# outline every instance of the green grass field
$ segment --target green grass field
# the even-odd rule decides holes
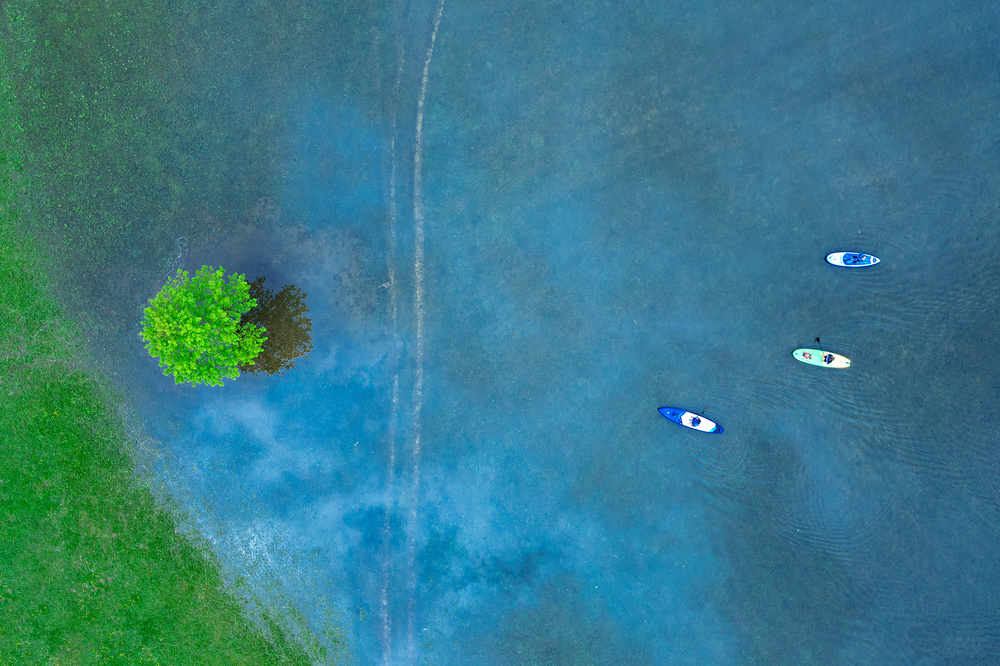
[[[79,340],[78,326],[58,307],[45,266],[52,266],[53,256],[25,230],[45,223],[27,213],[31,184],[22,165],[27,143],[21,101],[14,93],[11,70],[28,71],[32,61],[0,48],[0,525],[0,665],[79,664],[310,664],[324,656],[313,640],[307,649],[284,636],[273,618],[267,631],[251,622],[237,598],[224,590],[218,561],[205,548],[176,533],[177,517],[156,502],[148,487],[136,476],[128,453],[129,441],[111,385],[90,370]],[[17,33],[22,43],[36,39],[7,5],[0,38]]]

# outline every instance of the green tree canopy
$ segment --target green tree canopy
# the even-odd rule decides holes
[[[249,295],[249,286],[243,274],[232,274],[227,280],[221,267],[216,270],[204,265],[191,279],[186,271],[178,270],[146,308],[141,337],[147,344],[150,355],[159,359],[165,375],[173,374],[176,383],[223,385],[222,378],[238,378],[240,366],[251,367],[260,353],[265,340],[263,327],[250,323],[242,323],[240,318],[258,303]]]
[[[295,285],[285,285],[276,295],[263,287],[266,277],[259,277],[250,284],[250,295],[258,304],[241,319],[243,325],[253,325],[267,329],[268,335],[260,354],[252,364],[248,363],[239,366],[241,371],[251,373],[281,374],[294,366],[294,359],[307,355],[313,348],[310,335],[311,321],[305,314],[308,310],[303,301],[306,295]]]

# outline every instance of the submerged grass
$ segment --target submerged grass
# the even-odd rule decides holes
[[[157,507],[150,493],[133,478],[123,430],[96,379],[73,367],[53,323],[58,314],[25,268],[26,253],[17,253],[9,224],[0,224],[0,301],[5,304],[0,326],[0,451],[0,500],[4,537],[0,568],[0,664],[148,663],[309,664],[303,649],[288,643],[272,625],[273,644],[243,614],[238,602],[222,589],[218,563],[176,533],[172,517]]]
[[[98,381],[83,370],[76,369],[56,309],[32,277],[30,246],[14,235],[8,218],[0,221],[0,400],[0,517],[3,525],[3,545],[0,554],[0,664],[38,664],[141,663],[310,664],[303,650],[285,640],[272,624],[273,644],[243,614],[239,603],[222,589],[218,564],[176,532],[171,516],[157,507],[152,496],[133,476],[124,431]]]
[[[177,532],[177,517],[154,499],[147,484],[134,474],[127,435],[118,408],[120,401],[101,378],[88,370],[77,328],[57,306],[44,266],[51,265],[51,256],[24,229],[34,226],[22,160],[25,136],[11,82],[12,55],[0,49],[0,527],[0,666],[35,664],[309,664],[319,656],[284,636],[276,621],[265,617],[266,630],[250,621],[240,602],[224,588],[218,559]]]

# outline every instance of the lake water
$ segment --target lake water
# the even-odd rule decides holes
[[[245,578],[245,594],[272,607],[289,604],[340,660],[366,664],[864,664],[989,663],[1000,659],[1000,455],[997,451],[1000,242],[1000,10],[989,2],[455,2],[407,4],[294,2],[282,8],[176,9],[176,43],[159,53],[179,72],[162,84],[182,97],[197,138],[165,149],[154,172],[176,179],[121,212],[137,221],[107,262],[84,268],[69,309],[88,313],[96,357],[130,397],[149,468],[219,553],[228,576]],[[284,376],[243,376],[221,388],[176,387],[136,338],[141,311],[175,262],[193,272],[205,263],[306,291],[315,349]],[[853,359],[846,372],[805,366],[790,355],[819,336],[824,347]],[[684,430],[656,413],[665,404],[702,412],[726,428],[720,436]],[[872,269],[838,270],[822,260],[827,252],[853,249],[877,253],[883,262]],[[138,265],[113,284],[101,272]],[[143,227],[143,210],[167,211]]]

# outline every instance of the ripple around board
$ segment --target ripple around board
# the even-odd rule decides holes
[[[1000,215],[995,205],[984,210],[945,213],[949,222],[938,230],[932,230],[927,233],[887,232],[886,238],[877,238],[870,234],[857,234],[857,239],[844,244],[866,249],[882,259],[880,264],[870,269],[836,270],[844,288],[848,285],[862,293],[874,294],[905,301],[914,294],[926,296],[948,290],[948,286],[966,281],[969,274],[980,270],[993,271],[1000,242],[1000,235],[991,230],[997,229]],[[904,221],[898,221],[891,227],[903,227]]]
[[[967,481],[964,485],[966,494],[972,498],[971,507],[974,513],[986,528],[995,534],[1000,535],[1000,461],[995,450],[990,458],[982,456],[977,467],[978,474]]]
[[[850,377],[843,377],[815,387],[815,392],[821,395],[827,407],[852,427],[850,429],[856,433],[863,426],[867,427],[877,424],[881,434],[904,440],[910,437],[912,432],[907,421],[899,414],[893,411],[890,405],[886,404],[884,398],[889,382],[876,371],[867,371],[852,367]]]
[[[729,407],[725,410],[735,417],[743,410],[740,405],[752,404],[758,407],[757,412],[745,414],[735,420],[744,424],[756,421],[763,431],[772,432],[783,422],[800,423],[811,418],[803,413],[807,404],[820,405],[834,415],[838,436],[851,438],[856,454],[873,459],[883,459],[888,455],[909,467],[921,470],[935,477],[952,481],[964,478],[968,470],[941,453],[940,447],[925,435],[919,425],[910,421],[903,409],[895,409],[891,397],[900,394],[893,375],[864,364],[861,359],[848,370],[843,372],[805,366],[789,359],[796,367],[784,375],[757,379],[752,388],[742,392],[731,388],[720,393],[720,397]],[[692,449],[692,456],[700,468],[719,477],[705,480],[717,486],[720,478],[730,483],[737,479],[731,463],[708,450]],[[733,441],[732,446],[745,447],[750,440],[731,429],[726,441]],[[752,453],[741,468],[744,477],[752,467]]]
[[[851,645],[845,645],[845,659],[839,663],[852,664],[911,664],[918,663],[911,644],[895,641],[887,640],[887,635],[894,637],[904,636],[915,627],[919,626],[919,622],[907,616],[904,610],[894,606],[891,600],[886,598],[884,587],[880,586],[863,592],[864,606],[857,621],[852,623],[854,629],[850,637]],[[897,585],[905,584],[900,580]]]
[[[852,664],[865,664],[892,663],[900,658],[899,654],[888,649],[884,637],[873,626],[873,622],[866,607],[863,612],[847,619],[845,625],[844,640],[839,659],[837,663]],[[908,663],[905,659],[898,663]]]
[[[997,249],[1000,244],[1000,202],[997,198],[995,193],[985,195],[981,209],[966,212],[949,231],[949,236],[960,251],[961,255],[987,261],[975,264],[995,268],[995,263],[988,261],[991,257],[995,258]]]
[[[974,286],[954,282],[947,286],[924,285],[901,288],[901,292],[890,297],[876,309],[865,311],[852,319],[857,348],[871,353],[879,349],[891,352],[895,349],[907,350],[923,342],[928,343],[938,340],[944,335],[952,333],[955,318],[967,320],[982,317],[981,290]]]
[[[860,367],[873,367],[899,353],[898,349],[904,342],[912,337],[916,321],[920,319],[921,315],[897,310],[882,310],[866,312],[852,332],[850,347],[844,351],[852,359],[859,360],[850,370],[854,371]],[[925,313],[930,311],[922,307]]]
[[[738,490],[753,482],[755,476],[749,469],[750,464],[749,439],[744,437],[729,437],[725,438],[708,435],[699,436],[692,432],[688,437],[687,448],[688,454],[693,464],[704,473],[702,481],[711,487]]]
[[[908,632],[908,638],[914,650],[916,663],[941,663],[942,654],[947,653],[949,663],[1000,663],[1000,618],[996,614],[984,616],[978,613],[958,613],[932,610],[926,612],[930,617],[928,622],[921,623]]]
[[[769,422],[776,418],[784,418],[783,413],[798,409],[802,403],[803,395],[800,388],[795,383],[795,378],[786,375],[757,377],[753,382],[745,387],[726,386],[718,392],[719,401],[733,413],[745,412],[748,405],[753,405],[753,412],[741,414],[744,418],[751,417]],[[793,363],[797,363],[789,354],[789,358]]]
[[[963,459],[965,471],[973,477],[979,476],[977,472],[982,470],[985,461],[992,461],[996,453],[996,435],[995,428],[992,424],[996,423],[996,416],[992,413],[986,413],[982,410],[970,407],[968,413],[970,417],[960,433],[956,432],[949,440],[956,446],[960,447],[964,454]]]
[[[858,223],[858,231],[842,241],[843,249],[860,250],[878,256],[883,262],[916,256],[921,252],[921,244],[918,238],[907,232],[915,213],[909,208],[900,206],[882,210],[879,217]],[[860,276],[876,274],[879,267],[887,265],[883,263],[869,270],[865,269],[852,269],[837,271],[844,274]]]
[[[774,528],[791,541],[805,543],[842,561],[851,562],[855,552],[865,546],[886,522],[890,497],[881,497],[859,522],[857,510],[840,515],[827,496],[816,491],[804,466],[800,468],[799,444],[792,445],[794,460],[782,460],[783,455],[764,443],[770,441],[776,444],[789,425],[807,423],[812,416],[805,412],[816,406],[817,396],[821,403],[840,407],[841,414],[837,422],[857,423],[857,431],[865,434],[864,438],[851,440],[849,455],[865,455],[876,448],[863,421],[877,415],[892,423],[901,438],[907,434],[906,424],[900,419],[891,419],[874,407],[848,409],[851,400],[844,397],[844,388],[849,387],[856,392],[860,383],[847,376],[836,379],[821,369],[802,366],[785,375],[759,379],[745,391],[731,388],[721,391],[722,410],[743,425],[743,435],[732,429],[729,437],[720,438],[715,442],[692,438],[689,450],[696,465],[706,473],[703,483],[712,488],[743,491],[765,484],[779,498],[783,510],[776,516]],[[837,427],[827,421],[823,428]],[[731,447],[724,453],[719,450],[722,446]],[[754,405],[751,414],[745,405]]]
[[[932,357],[936,349],[954,347],[954,336],[966,323],[981,320],[984,315],[976,291],[963,284],[951,284],[929,292],[925,285],[920,298],[908,301],[897,299],[887,304],[884,309],[865,317],[852,333],[853,341],[845,350],[854,362],[850,371],[820,389],[838,414],[855,423],[878,423],[877,445],[892,451],[906,464],[930,471],[936,475],[953,479],[964,475],[952,462],[942,457],[936,438],[949,436],[933,410],[922,409],[906,401],[906,396],[920,396],[925,394],[921,386],[932,386],[938,374]],[[964,429],[974,441],[979,442],[990,437],[983,420],[969,419]]]
[[[866,432],[874,424],[878,424],[883,433],[905,440],[910,434],[906,422],[891,412],[878,398],[876,378],[859,369],[856,363],[851,368],[843,371],[817,368],[803,365],[788,377],[787,381],[794,382],[794,390],[813,404],[837,416],[847,432]]]
[[[800,486],[800,493],[794,493],[790,496],[786,513],[777,516],[773,527],[791,541],[815,548],[847,564],[853,564],[888,522],[889,507],[893,499],[892,495],[879,497],[878,501],[862,519],[858,517],[864,512],[855,510],[847,511],[830,506],[824,494],[815,491],[814,486]]]
[[[921,434],[919,426],[907,420],[903,414],[893,411],[891,403],[886,403],[886,396],[894,393],[890,382],[859,382],[855,385],[863,389],[848,396],[843,392],[829,392],[828,397],[831,408],[847,426],[847,430],[864,434],[855,441],[858,449],[866,455],[883,458],[888,454],[908,466],[943,479],[957,479],[964,476],[946,456],[942,456],[939,447],[931,440]]]
[[[848,524],[859,513],[855,511],[846,514],[831,507],[828,496],[819,492],[803,468],[785,483],[786,488],[782,491],[790,510],[776,524],[776,528],[794,540],[805,540],[820,546],[822,550],[841,559],[849,559],[851,550],[870,540],[873,534],[885,523],[889,498],[883,496],[861,524]],[[879,412],[876,408],[862,409],[843,409],[848,402],[843,397],[843,390],[835,386],[825,386],[822,377],[817,376],[809,379],[807,383],[817,387],[813,393],[821,394],[820,404],[841,407],[840,418],[817,424],[826,433],[831,446],[842,446],[841,454],[853,460],[855,469],[871,471],[871,461],[880,459],[882,455],[870,434],[870,423],[863,423],[864,419],[870,419]],[[907,425],[896,418],[894,428],[905,435]],[[800,415],[791,417],[798,424],[811,417]],[[861,480],[853,477],[858,472],[852,472],[851,484],[858,484]],[[849,385],[850,379],[841,376],[842,384]],[[803,391],[803,400],[813,400]],[[852,421],[857,423],[857,428],[852,427]]]
[[[978,171],[964,168],[956,168],[952,167],[943,169],[936,168],[927,177],[927,181],[922,188],[927,202],[924,206],[948,221],[956,221],[962,219],[967,213],[971,202],[986,201],[995,194],[996,185]],[[992,179],[996,178],[991,174],[987,174]]]
[[[718,395],[719,410],[741,424],[739,430],[731,429],[720,436],[687,434],[687,450],[692,463],[703,472],[699,480],[705,487],[715,491],[744,493],[751,491],[754,486],[772,483],[767,468],[756,453],[755,441],[769,437],[769,432],[783,419],[796,420],[801,398],[790,384],[764,380],[744,392],[731,388],[723,389]],[[748,411],[746,405],[752,405],[756,408],[753,412]]]

